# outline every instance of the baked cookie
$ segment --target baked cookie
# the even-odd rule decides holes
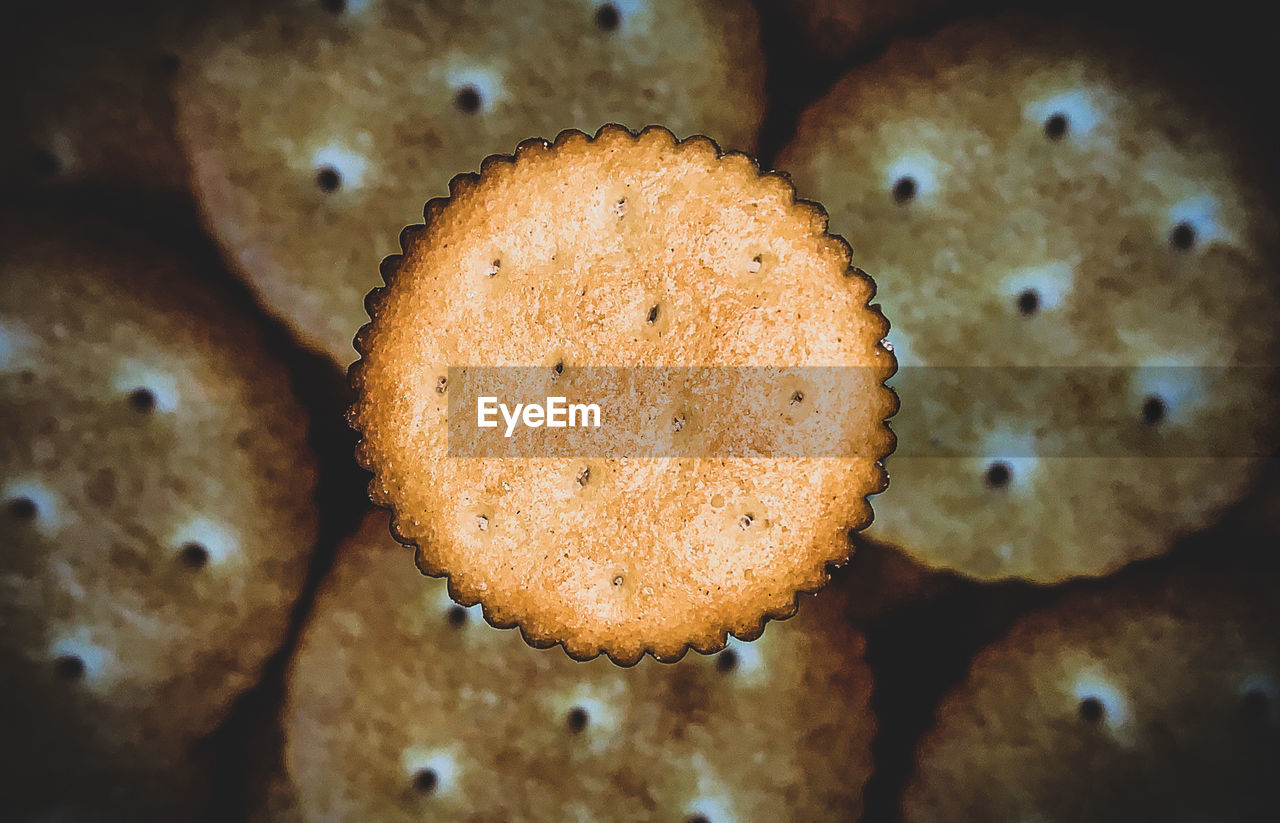
[[[1280,815],[1280,792],[1273,776],[1280,771],[1280,641],[1274,614],[1280,583],[1272,573],[1184,571],[1153,573],[1066,595],[1054,604],[1019,621],[1009,634],[976,657],[967,681],[941,704],[936,726],[919,746],[917,772],[904,794],[903,816],[906,823],[1008,820],[1099,821],[1170,820],[1272,821]]]
[[[868,498],[888,482],[880,461],[894,446],[886,421],[897,403],[882,381],[893,371],[892,355],[880,344],[889,324],[870,301],[875,285],[849,264],[848,247],[825,231],[826,217],[814,204],[798,203],[784,178],[762,174],[744,154],[721,155],[705,137],[678,142],[666,129],[649,128],[637,136],[614,125],[594,137],[566,131],[554,143],[526,140],[512,157],[490,157],[479,174],[455,179],[450,199],[427,203],[426,225],[405,229],[403,253],[383,265],[389,286],[368,296],[371,321],[356,340],[363,357],[350,371],[357,397],[348,418],[363,437],[356,455],[374,474],[370,497],[395,512],[395,531],[403,542],[417,546],[417,563],[426,574],[451,576],[451,592],[464,604],[484,603],[486,618],[500,628],[515,625],[538,647],[562,643],[571,656],[584,660],[602,652],[628,665],[648,651],[663,660],[722,648],[727,632],[746,640],[759,634],[766,618],[792,614],[797,592],[818,589],[850,552],[848,536],[872,518]],[[602,367],[808,367],[793,386],[781,377],[763,402],[675,388],[634,404],[652,411],[653,437],[597,457],[595,452],[494,458],[491,451],[457,454],[451,399],[464,391],[449,379],[450,367],[523,366],[528,379],[601,401],[593,386],[568,375]],[[791,408],[842,450],[777,457],[771,446],[793,432]],[[813,375],[842,368],[840,396]],[[727,431],[706,421],[726,416],[740,424]]]
[[[851,821],[860,813],[862,786],[868,776],[874,721],[869,708],[871,676],[863,661],[864,640],[841,619],[841,594],[833,588],[812,599],[794,619],[772,625],[756,643],[733,645],[713,658],[693,655],[671,666],[649,661],[625,670],[600,659],[585,664],[530,650],[514,632],[498,632],[484,625],[477,611],[454,604],[443,582],[405,573],[403,553],[387,536],[387,516],[379,512],[339,551],[334,569],[323,585],[289,673],[289,692],[284,717],[286,765],[305,821],[505,820],[512,821],[590,820],[722,823],[733,820]]]
[[[680,134],[705,133],[729,148],[752,150],[763,109],[763,65],[754,10],[747,0],[701,0],[686,3],[507,0],[438,4],[393,0],[328,3],[299,0],[235,15],[209,27],[181,71],[176,98],[181,138],[186,146],[206,223],[266,306],[289,321],[301,337],[346,365],[356,358],[350,341],[365,319],[360,300],[377,283],[377,263],[394,248],[399,228],[419,218],[425,198],[443,193],[451,176],[475,169],[480,160],[535,135],[553,135],[572,126],[592,131],[611,121],[638,127],[661,121]]]
[[[181,773],[199,759],[192,747],[221,720],[233,698],[256,680],[264,660],[281,642],[317,528],[314,469],[301,408],[293,398],[288,376],[263,343],[253,323],[199,282],[187,266],[124,228],[65,215],[6,214],[0,224],[0,518],[0,690],[1,774],[7,811],[80,805],[129,819],[183,819],[174,809],[190,802],[191,791]]]
[[[180,4],[150,0],[142,3],[106,4],[63,0],[48,4],[21,4],[8,10],[0,36],[0,106],[7,123],[0,131],[0,188],[41,186],[73,183],[145,190],[152,193],[177,194],[186,190],[186,168],[172,128],[169,86],[179,60]]]
[[[904,447],[891,467],[894,489],[878,503],[875,536],[902,546],[928,563],[984,579],[1016,577],[1045,581],[1105,573],[1135,559],[1164,552],[1178,537],[1207,525],[1246,490],[1264,455],[1277,447],[1277,380],[1277,361],[1274,222],[1225,118],[1144,55],[1106,33],[1054,22],[1005,18],[953,27],[929,39],[895,44],[879,63],[851,73],[806,114],[779,164],[793,175],[801,195],[821,199],[863,266],[875,274],[896,327],[889,337],[902,368],[894,384],[906,402],[894,425]]]

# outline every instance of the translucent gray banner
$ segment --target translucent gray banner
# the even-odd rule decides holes
[[[452,367],[439,387],[447,396],[449,455],[460,457],[763,457],[768,458],[879,457],[887,443],[877,422],[893,407],[879,387],[886,375],[876,369],[855,367],[678,367],[667,368],[561,367]],[[1146,366],[1142,367],[904,367],[887,382],[901,397],[901,408],[889,423],[897,435],[896,457],[1262,457],[1276,454],[1280,368],[1255,366],[1208,367]]]

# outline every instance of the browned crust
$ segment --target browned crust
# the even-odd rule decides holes
[[[655,131],[667,135],[677,146],[702,141],[714,150],[717,160],[737,155],[746,158],[762,177],[781,179],[793,197],[790,205],[810,209],[820,217],[824,236],[838,243],[846,259],[853,253],[845,239],[830,232],[827,212],[819,203],[799,198],[788,174],[777,170],[760,171],[757,161],[741,151],[724,151],[712,138],[700,134],[680,139],[662,125],[649,125],[637,133],[617,123],[603,125],[593,136],[576,129],[565,129],[551,141],[532,137],[521,142],[511,154],[492,154],[482,161],[478,172],[458,173],[449,183],[450,196],[430,199],[424,206],[424,223],[407,226],[399,233],[400,253],[385,257],[379,267],[384,286],[373,288],[363,301],[370,321],[359,329],[352,343],[359,356],[348,368],[348,381],[356,397],[346,414],[347,421],[360,437],[354,452],[359,466],[374,474],[367,488],[371,503],[390,512],[390,532],[396,542],[415,551],[415,564],[423,575],[446,579],[450,597],[463,606],[481,605],[485,622],[497,629],[518,628],[524,641],[532,648],[549,649],[560,644],[569,657],[582,663],[604,654],[615,664],[626,667],[635,666],[647,653],[663,664],[680,661],[691,648],[705,656],[723,650],[730,635],[746,642],[759,638],[770,620],[786,620],[798,612],[800,596],[817,592],[830,581],[831,571],[846,564],[855,549],[851,539],[847,539],[848,551],[838,561],[825,563],[819,582],[795,589],[786,608],[765,611],[755,624],[742,631],[719,631],[720,639],[708,644],[689,642],[675,654],[664,654],[650,643],[633,655],[602,648],[589,653],[576,653],[565,640],[533,634],[516,619],[503,620],[495,616],[489,604],[457,592],[449,571],[431,562],[421,545],[403,533],[392,502],[378,487],[377,468],[363,449],[364,435],[357,422],[369,335],[388,289],[393,286],[403,260],[424,229],[441,214],[453,197],[473,186],[496,165],[514,165],[519,155],[533,147],[555,150],[571,139],[586,136],[591,143],[605,134],[623,132],[635,139]],[[883,461],[895,450],[898,441],[888,422],[901,405],[895,391],[884,383],[897,371],[897,359],[884,343],[883,337],[875,346],[889,356],[890,363],[879,383],[887,393],[889,408],[880,422],[888,437],[888,449],[876,461],[880,482],[862,498],[870,511],[869,498],[886,490],[890,478]],[[866,272],[850,264],[846,276],[862,281],[869,290],[865,308],[874,315],[886,333],[890,324],[877,303],[872,303],[877,285]],[[871,524],[870,515],[864,523],[853,522],[847,529],[847,538]]]

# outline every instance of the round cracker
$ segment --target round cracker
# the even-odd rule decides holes
[[[267,656],[281,643],[317,527],[314,462],[306,442],[305,416],[291,392],[289,379],[250,320],[200,282],[186,264],[126,230],[69,215],[6,215],[0,233],[0,515],[6,537],[0,549],[0,685],[5,742],[0,747],[0,774],[32,802],[84,803],[107,812],[119,811],[131,792],[147,803],[190,802],[178,773],[194,761],[193,747],[225,715],[233,698],[255,681]]]
[[[920,744],[916,774],[904,794],[903,817],[908,823],[1013,820],[1093,821],[1188,820],[1270,821],[1280,815],[1280,795],[1273,777],[1280,768],[1280,646],[1274,614],[1280,581],[1270,573],[1178,571],[1150,573],[1067,595],[1053,605],[1020,620],[1006,636],[976,657],[967,681],[941,704],[937,725]]]
[[[1209,524],[1246,490],[1264,455],[1276,449],[1277,393],[1273,371],[1237,367],[1277,363],[1274,222],[1227,122],[1143,54],[1102,32],[1019,17],[952,27],[927,39],[898,43],[879,63],[851,73],[807,113],[781,161],[803,194],[821,199],[865,266],[886,289],[885,308],[896,319],[891,339],[902,369],[894,385],[907,400],[894,426],[911,455],[895,457],[893,490],[880,501],[873,536],[901,545],[928,563],[985,579],[1020,577],[1043,581],[1105,573],[1135,559],[1162,553],[1179,537]]]
[[[618,122],[638,127],[661,121],[680,133],[706,133],[730,147],[751,150],[763,110],[763,65],[754,10],[746,0],[688,3],[488,0],[443,6],[398,0],[338,4],[337,14],[313,0],[277,3],[211,25],[184,65],[176,95],[180,135],[190,156],[194,183],[208,227],[267,306],[290,322],[300,336],[346,365],[355,359],[351,339],[365,320],[359,301],[377,282],[377,264],[394,247],[397,229],[418,218],[425,197],[443,193],[450,177],[531,136]]]
[[[840,592],[832,588],[813,599],[795,619],[772,625],[758,642],[733,646],[716,657],[692,656],[671,666],[648,661],[624,670],[601,659],[588,663],[535,653],[513,632],[492,631],[476,612],[453,603],[443,582],[404,573],[403,554],[387,536],[387,516],[378,512],[338,553],[334,570],[323,585],[289,673],[289,692],[284,717],[286,762],[304,820],[608,820],[613,821],[856,820],[868,772],[874,721],[869,709],[871,675],[863,660],[864,640],[843,621]]]
[[[364,435],[357,456],[375,474],[369,489],[374,502],[393,509],[398,538],[418,547],[417,565],[431,575],[448,575],[459,602],[482,603],[494,626],[518,625],[536,646],[560,643],[579,660],[602,653],[631,664],[647,651],[664,660],[723,647],[726,631],[746,640],[758,635],[766,618],[792,614],[797,591],[812,591],[827,582],[828,566],[848,559],[849,534],[871,521],[869,500],[888,481],[880,461],[894,446],[886,421],[897,402],[882,380],[893,371],[892,355],[880,344],[889,324],[870,301],[875,284],[849,264],[847,245],[827,233],[821,208],[796,202],[789,183],[761,172],[744,155],[723,155],[704,137],[679,142],[666,130],[608,127],[593,138],[567,131],[552,144],[527,140],[513,157],[492,157],[478,175],[455,180],[451,198],[427,203],[427,225],[405,230],[403,256],[387,260],[388,286],[369,295],[371,321],[356,343],[363,356],[350,372],[357,395],[349,420]],[[620,457],[459,458],[448,450],[448,388],[440,383],[449,366],[554,366],[843,367],[851,391],[848,407],[813,406],[857,456],[740,457],[697,451],[689,458],[626,452]],[[668,333],[649,333],[655,300]],[[749,441],[759,429],[745,424],[731,435]]]

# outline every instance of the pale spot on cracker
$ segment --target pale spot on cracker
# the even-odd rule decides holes
[[[1081,89],[1074,89],[1043,97],[1029,103],[1024,108],[1024,116],[1041,130],[1051,118],[1060,117],[1065,118],[1065,132],[1062,136],[1067,139],[1077,136],[1087,136],[1103,121],[1102,112],[1097,95],[1089,90]]]
[[[448,87],[456,93],[468,91],[474,92],[478,99],[476,111],[483,112],[491,110],[497,102],[505,96],[505,89],[500,73],[492,67],[466,62],[457,62],[449,67],[445,77]]]
[[[110,683],[115,673],[116,659],[113,651],[92,642],[89,628],[82,627],[73,630],[55,639],[49,646],[48,659],[56,665],[69,663],[80,668],[80,672],[76,676],[92,687],[103,687]]]
[[[1107,679],[1096,672],[1086,672],[1078,675],[1071,687],[1070,693],[1078,703],[1073,709],[1083,715],[1090,714],[1092,704],[1096,704],[1102,710],[1096,722],[1115,732],[1126,725],[1130,717],[1130,709],[1127,701],[1121,690]]]
[[[1203,370],[1194,366],[1192,358],[1182,357],[1151,358],[1137,368],[1130,381],[1130,391],[1133,407],[1138,411],[1154,397],[1162,404],[1161,424],[1184,425],[1193,421],[1199,409],[1203,407],[1209,396]]]
[[[744,685],[759,685],[764,682],[768,674],[765,662],[765,650],[763,646],[769,642],[763,635],[755,641],[747,642],[731,636],[727,638],[724,650],[713,657],[719,670],[732,675],[734,683]],[[730,665],[723,664],[725,659],[733,661]]]
[[[993,467],[1004,466],[1009,474],[1003,481],[992,484],[1020,491],[1030,489],[1040,461],[1036,455],[1036,439],[1032,434],[1010,431],[997,431],[988,436],[983,447],[983,455],[978,462],[978,471],[984,475],[990,477]]]
[[[548,705],[554,723],[565,723],[571,733],[582,739],[582,744],[591,751],[598,752],[611,745],[621,724],[621,714],[616,705],[623,695],[624,683],[619,680],[612,691],[596,686],[581,684],[573,690],[552,695]],[[583,724],[578,729],[570,720],[577,719]]]
[[[700,753],[693,755],[690,768],[696,776],[696,794],[685,806],[685,820],[704,820],[708,823],[735,823],[738,819],[733,812],[732,798],[723,783],[709,766],[705,756]]]
[[[240,558],[240,547],[236,535],[226,526],[206,518],[199,517],[191,520],[174,531],[171,537],[171,543],[178,551],[195,544],[203,549],[208,564],[215,566],[221,565]]]
[[[594,0],[590,4],[594,13],[607,6],[616,12],[619,23],[617,32],[624,32],[641,33],[648,30],[649,16],[649,3],[645,0],[609,0],[605,2]]]
[[[456,786],[460,769],[456,755],[448,749],[430,749],[422,747],[411,747],[402,754],[402,764],[408,781],[412,783],[424,772],[429,772],[434,775],[433,794],[443,794],[452,791]]]
[[[894,194],[895,198],[903,202],[915,202],[928,198],[938,190],[938,163],[933,157],[923,154],[912,154],[901,157],[890,164],[885,173],[885,188]],[[909,187],[909,194],[903,190]]]
[[[16,479],[5,484],[3,491],[3,499],[12,511],[16,508],[21,510],[25,518],[29,517],[34,527],[44,534],[53,534],[65,524],[67,514],[60,498],[54,490],[34,479]]]
[[[1200,247],[1219,240],[1229,241],[1234,239],[1226,230],[1221,221],[1221,206],[1217,199],[1208,195],[1202,195],[1180,201],[1169,208],[1165,218],[1167,227],[1172,236],[1181,231],[1180,227],[1188,227],[1191,232],[1190,239],[1192,247]]]
[[[1072,290],[1074,278],[1074,267],[1071,263],[1063,261],[1056,261],[1019,269],[1011,273],[1002,283],[1001,292],[1013,305],[1027,293],[1033,293],[1035,297],[1035,311],[1053,310],[1061,306],[1064,298]]]
[[[465,625],[481,619],[482,615],[481,605],[464,606],[453,600],[449,595],[447,585],[442,582],[438,582],[432,586],[436,590],[430,594],[429,601],[434,612],[447,619],[455,620],[459,609],[465,616],[465,620],[459,622]]]
[[[330,169],[337,174],[339,187],[346,189],[359,188],[364,181],[368,165],[368,158],[337,143],[331,143],[316,149],[310,163],[315,170]]]
[[[141,389],[147,392],[151,399],[151,408],[156,411],[166,413],[176,411],[180,401],[177,377],[136,360],[127,360],[118,365],[113,382],[113,389],[129,397]]]

